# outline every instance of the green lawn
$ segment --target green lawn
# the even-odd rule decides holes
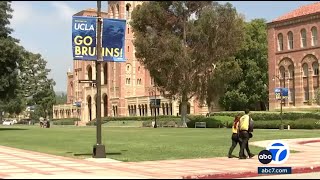
[[[156,129],[150,128],[120,128],[102,127],[103,144],[106,145],[107,157],[123,161],[138,161],[153,160],[172,159],[195,158],[201,158],[222,156],[226,156],[228,150],[231,144],[231,129],[221,129],[209,128],[205,129],[185,128],[160,128]],[[84,158],[91,157],[92,149],[96,136],[95,131],[95,127],[54,126],[48,129],[41,128],[37,126],[20,126],[0,126],[0,139],[1,145],[42,152],[58,155],[80,158]],[[254,136],[251,141],[274,139],[320,137],[320,130],[293,130],[289,131],[269,130],[262,130],[258,129],[254,131]],[[255,147],[251,147],[253,153],[257,154],[263,148]],[[234,155],[238,155],[239,147],[234,150]]]

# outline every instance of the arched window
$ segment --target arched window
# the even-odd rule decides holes
[[[316,27],[312,27],[311,31],[312,33],[312,46],[316,46],[318,41],[317,34],[317,28]]]
[[[294,69],[293,65],[291,65],[288,67],[289,73],[289,78],[294,78]]]
[[[113,5],[111,8],[112,14],[113,19],[115,16],[115,10]]]
[[[294,49],[293,48],[293,34],[290,30],[288,33],[288,50]]]
[[[130,18],[131,4],[127,4],[126,7],[126,18]]]
[[[303,69],[303,75],[304,77],[308,77],[308,64],[306,63],[304,63],[302,67]]]
[[[116,15],[118,17],[120,13],[119,3],[118,5],[117,3],[116,8],[117,8]]]
[[[315,62],[312,64],[313,68],[313,75],[318,76],[319,74],[319,66],[318,62]]]
[[[303,48],[307,46],[307,36],[306,38],[307,34],[306,36],[306,30],[304,29],[302,29],[300,33],[301,35],[301,47]]]
[[[278,51],[282,51],[283,49],[283,36],[281,32],[279,35],[278,33]]]
[[[280,74],[280,78],[283,79],[285,78],[285,69],[282,65],[279,69]]]

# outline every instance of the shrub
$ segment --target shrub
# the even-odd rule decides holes
[[[282,119],[290,120],[307,119],[320,119],[320,113],[314,112],[308,112],[310,113],[302,112],[284,112],[282,115]],[[280,113],[278,112],[256,112],[252,111],[251,113],[251,117],[252,117],[254,121],[264,121],[277,120],[281,119]],[[213,113],[209,116],[214,116],[212,117],[218,116],[222,116],[235,117],[239,112],[216,112],[217,113]],[[242,112],[240,112],[240,113],[244,113]]]
[[[104,121],[142,121],[153,120],[154,118],[154,116],[134,116],[130,117],[102,117],[101,120]],[[165,119],[176,118],[180,118],[176,116],[173,116],[161,115],[156,117],[158,119]],[[96,120],[95,118],[94,121]]]
[[[206,122],[206,127],[209,128],[218,128],[225,127],[225,125],[220,121],[216,119],[214,119],[214,117],[195,116],[190,116],[188,117],[189,121],[187,123],[188,128],[194,128],[195,126],[195,122]]]
[[[52,121],[53,125],[74,125],[76,120],[77,121],[79,120],[76,118],[67,118],[65,119],[53,119]]]

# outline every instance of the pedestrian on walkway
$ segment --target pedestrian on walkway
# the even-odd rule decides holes
[[[231,135],[232,144],[229,150],[228,157],[229,158],[235,157],[232,154],[232,153],[234,149],[237,146],[238,142],[240,146],[240,144],[238,130],[239,121],[240,121],[241,114],[240,113],[236,115],[234,121],[233,120],[232,131],[232,137]]]
[[[248,158],[245,156],[244,150],[245,148],[249,157],[250,158],[251,158],[255,155],[251,153],[249,147],[249,141],[251,135],[252,138],[252,134],[250,135],[249,128],[251,132],[250,121],[251,120],[249,114],[250,111],[247,108],[245,111],[245,115],[244,115],[240,118],[239,125],[239,132],[240,142],[241,140],[240,146],[239,159],[244,159]]]

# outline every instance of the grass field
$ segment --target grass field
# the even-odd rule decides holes
[[[107,157],[123,161],[142,161],[149,160],[180,159],[203,158],[211,157],[226,156],[231,144],[231,130],[222,128],[221,129],[211,128],[204,129],[184,128],[159,128],[155,129],[151,128],[118,128],[102,127],[103,144],[106,146]],[[80,158],[86,158],[91,157],[93,145],[96,141],[95,127],[54,126],[48,129],[41,128],[37,126],[0,126],[0,137],[1,145],[58,155]],[[256,129],[252,141],[274,139],[297,138],[320,137],[320,130],[293,130],[289,131],[269,130],[262,130]],[[263,148],[251,146],[252,153],[258,154]],[[234,155],[238,155],[239,147],[234,150]]]

